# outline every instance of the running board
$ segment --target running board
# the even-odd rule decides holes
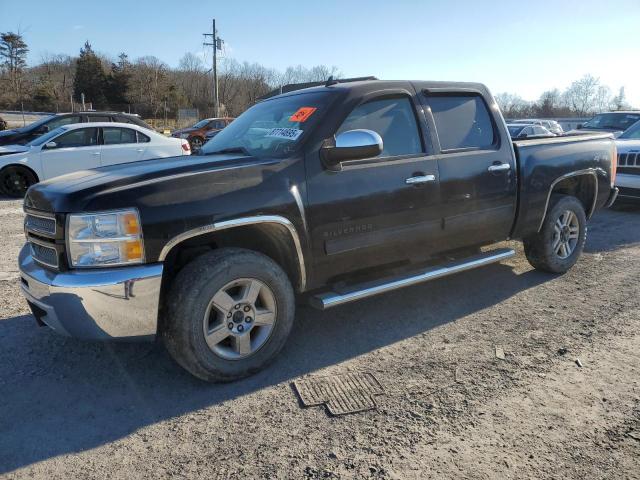
[[[397,277],[381,283],[371,283],[354,287],[355,289],[341,293],[337,293],[333,291],[318,294],[310,298],[310,303],[313,307],[323,310],[342,304],[424,282],[494,263],[513,257],[515,253],[514,249],[503,248],[483,253],[436,267],[432,267],[422,272],[406,277]]]

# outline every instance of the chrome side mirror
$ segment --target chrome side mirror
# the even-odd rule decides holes
[[[338,135],[334,138],[326,140],[321,149],[322,158],[325,164],[329,169],[336,170],[340,170],[342,161],[355,160],[375,157],[381,154],[383,149],[383,141],[380,135],[372,130],[362,129],[356,129],[343,132]]]
[[[48,149],[52,149],[57,147],[57,143],[53,141],[45,143],[45,147]]]

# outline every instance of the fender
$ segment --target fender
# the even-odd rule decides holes
[[[577,176],[588,175],[592,176],[594,183],[594,192],[593,201],[590,210],[586,212],[588,221],[595,211],[598,194],[598,183],[597,170],[593,168],[588,169],[580,170],[568,173],[561,176],[554,180],[550,186],[547,196],[543,215],[537,231],[540,232],[543,226],[552,193],[556,185],[565,179]]]
[[[173,248],[188,239],[198,236],[218,231],[238,227],[266,223],[274,223],[284,226],[289,232],[295,247],[298,260],[300,278],[299,287],[300,292],[304,291],[306,287],[306,269],[299,236],[293,223],[286,218],[281,216],[271,215],[265,215],[261,216],[243,217],[206,225],[184,232],[172,238],[161,250],[158,260],[162,262]]]

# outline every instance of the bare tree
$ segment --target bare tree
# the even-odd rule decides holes
[[[517,95],[509,93],[500,93],[495,95],[495,99],[505,117],[510,118],[523,117],[529,115],[531,104]]]
[[[563,99],[568,106],[579,116],[584,116],[594,112],[598,107],[598,90],[600,86],[599,79],[590,75],[586,75],[579,80],[574,81],[568,89],[563,93]]]
[[[612,99],[612,108],[616,110],[626,110],[630,108],[630,106],[626,99],[625,86],[620,87],[618,94]]]

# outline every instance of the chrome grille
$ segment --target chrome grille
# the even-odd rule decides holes
[[[30,245],[33,258],[37,261],[51,267],[58,268],[58,256],[55,248],[53,248],[30,241]]]
[[[640,152],[632,152],[628,153],[618,153],[618,167],[633,167],[640,168]]]
[[[39,216],[27,213],[25,221],[25,227],[29,230],[39,233],[42,233],[51,235],[55,235],[56,231],[56,223],[55,218],[51,218],[47,217]]]

